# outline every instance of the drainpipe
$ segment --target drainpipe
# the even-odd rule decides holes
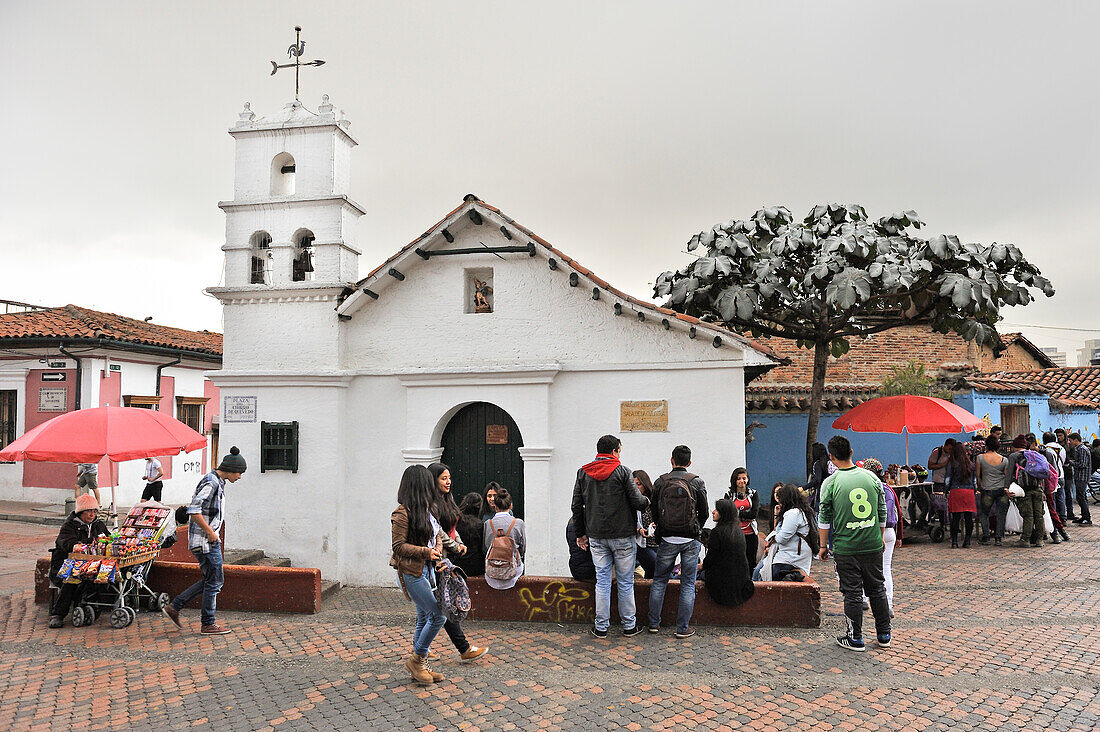
[[[155,396],[161,396],[161,378],[163,369],[176,365],[182,362],[182,354],[179,354],[174,361],[159,365],[156,370],[156,392]]]
[[[59,348],[60,353],[76,362],[75,396],[74,405],[74,410],[79,410],[81,407],[82,368],[81,358],[66,350],[65,345],[60,345]]]

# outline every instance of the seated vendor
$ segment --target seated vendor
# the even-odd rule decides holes
[[[92,494],[86,494],[77,498],[75,510],[63,524],[56,539],[52,555],[49,579],[61,589],[55,603],[50,611],[49,628],[60,628],[71,607],[79,604],[83,593],[84,583],[76,584],[59,581],[58,572],[75,545],[91,543],[98,535],[110,535],[104,521],[97,519],[99,504]]]

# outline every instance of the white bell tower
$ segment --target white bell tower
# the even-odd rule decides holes
[[[236,142],[234,200],[218,204],[226,214],[225,289],[252,288],[305,288],[356,282],[359,252],[355,242],[355,222],[365,211],[348,197],[351,149],[359,143],[349,132],[350,121],[337,118],[326,94],[316,114],[297,101],[287,104],[281,112],[269,117],[257,117],[246,103],[237,123],[229,132]]]
[[[236,140],[234,200],[218,203],[226,216],[226,236],[224,246],[224,285],[206,289],[223,303],[224,350],[223,371],[257,371],[261,369],[293,372],[338,367],[340,330],[334,310],[346,288],[358,280],[357,220],[366,212],[349,198],[351,151],[357,144],[342,113],[337,117],[326,94],[315,113],[295,99],[277,114],[259,118],[247,103],[229,134]]]

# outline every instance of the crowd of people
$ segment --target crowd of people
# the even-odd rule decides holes
[[[884,575],[890,560],[884,557],[884,534],[892,547],[900,525],[896,493],[882,480],[880,463],[869,459],[861,468],[852,463],[851,445],[842,436],[829,441],[830,468],[814,465],[822,480],[805,486],[776,483],[770,497],[770,521],[761,521],[761,502],[744,467],[734,469],[726,495],[710,506],[704,479],[690,471],[693,456],[689,446],[677,445],[671,453],[669,470],[653,480],[642,470],[632,471],[621,462],[622,442],[607,434],[597,441],[595,459],[578,468],[566,532],[570,571],[575,580],[595,583],[593,637],[608,638],[611,620],[611,592],[614,584],[623,636],[661,632],[666,590],[671,579],[679,579],[674,637],[691,638],[697,579],[717,605],[735,606],[753,597],[756,581],[803,581],[809,576],[815,554],[821,561],[834,554],[844,596],[848,630],[837,642],[853,650],[863,650],[862,615],[865,605],[874,613],[879,646],[890,646],[892,584]],[[439,464],[409,467],[403,473],[391,522],[392,558],[402,589],[417,609],[412,651],[404,665],[414,680],[422,684],[436,683],[444,677],[431,667],[431,645],[439,631],[445,628],[464,661],[480,657],[488,650],[468,645],[455,615],[444,609],[444,587],[456,566],[468,576],[484,574],[489,587],[511,589],[523,572],[527,536],[523,522],[511,514],[511,497],[506,488],[490,482],[483,496],[471,492],[455,505],[448,466]],[[652,578],[647,606],[639,611],[635,604],[634,577]]]

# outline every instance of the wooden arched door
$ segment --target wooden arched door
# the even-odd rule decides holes
[[[523,462],[518,450],[523,444],[519,430],[510,415],[498,406],[484,402],[476,402],[463,407],[452,418],[445,428],[441,441],[443,449],[442,461],[450,467],[456,501],[461,501],[462,496],[472,491],[483,495],[486,484],[495,480],[508,490],[513,499],[513,514],[520,518],[524,518],[523,483]]]

